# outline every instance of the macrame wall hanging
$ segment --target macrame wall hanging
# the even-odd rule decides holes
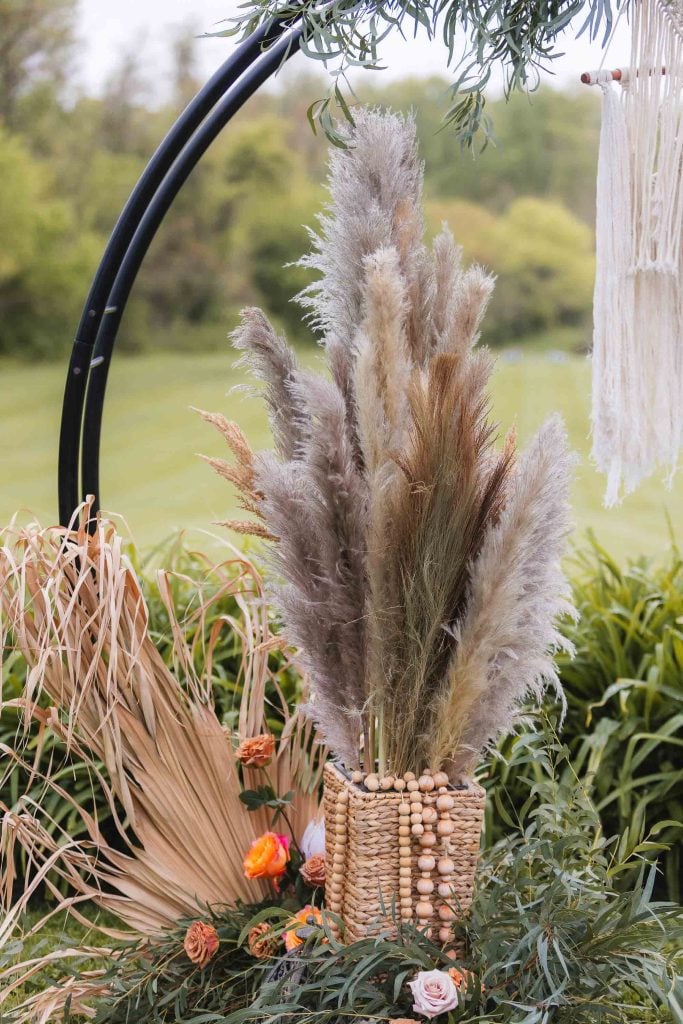
[[[630,65],[620,70],[586,73],[581,80],[602,87],[603,115],[598,163],[592,407],[593,456],[598,468],[607,475],[605,504],[613,505],[658,467],[665,467],[670,480],[675,470],[683,429],[683,272],[681,246],[683,214],[683,0],[631,0],[625,8],[633,26]]]

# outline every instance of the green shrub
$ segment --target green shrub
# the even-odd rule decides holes
[[[640,847],[642,853],[658,857],[663,876],[658,882],[657,891],[680,903],[683,830],[683,560],[674,546],[663,565],[640,557],[621,569],[593,538],[588,547],[577,556],[573,590],[580,618],[564,628],[576,649],[575,657],[559,656],[560,673],[569,705],[561,736],[571,751],[572,770],[592,793],[606,836],[619,836],[622,854]],[[485,781],[494,794],[489,811],[489,837],[493,842],[507,826],[494,791],[501,789],[514,796],[513,805],[522,807],[539,773],[514,763],[516,738],[502,745],[503,760],[493,761]],[[642,837],[649,841],[647,848],[642,848]]]

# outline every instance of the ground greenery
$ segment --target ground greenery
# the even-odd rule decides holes
[[[597,1021],[683,1021],[683,914],[680,907],[652,900],[653,874],[635,857],[622,854],[616,840],[606,839],[597,811],[578,779],[566,780],[572,766],[551,725],[540,723],[537,729],[527,731],[517,752],[517,766],[529,765],[538,776],[531,798],[504,839],[485,851],[471,915],[456,937],[467,942],[465,955],[436,945],[412,926],[400,928],[398,938],[366,939],[346,946],[333,939],[327,924],[310,929],[305,945],[285,955],[280,941],[300,904],[286,891],[276,907],[255,906],[216,910],[211,917],[221,939],[218,953],[203,971],[188,962],[182,947],[186,921],[156,944],[122,946],[108,966],[114,993],[99,1004],[95,1019],[103,1024],[138,1020],[233,1024],[294,1019],[313,1024],[339,1024],[347,1020],[382,1020],[411,1014],[412,999],[406,983],[420,970],[458,968],[467,978],[457,1009],[448,1017],[451,1024],[480,1021],[522,1024],[584,1024]],[[275,949],[270,957],[255,960],[248,949],[249,928],[264,921],[270,925]],[[629,877],[625,891],[615,887],[615,879]]]

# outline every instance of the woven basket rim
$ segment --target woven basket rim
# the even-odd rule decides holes
[[[334,770],[354,791],[354,797],[369,800],[385,797],[402,798],[405,793],[394,790],[368,790],[363,783],[353,782],[350,771],[339,760],[329,760],[325,767]],[[451,784],[447,786],[448,791],[461,798],[470,797],[481,799],[486,795],[485,789],[471,779],[467,785],[456,786]]]

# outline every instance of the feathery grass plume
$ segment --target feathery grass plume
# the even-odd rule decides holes
[[[511,480],[506,503],[497,522],[487,529],[480,552],[473,562],[465,612],[454,628],[456,646],[448,671],[448,687],[436,703],[434,720],[438,725],[429,748],[430,763],[447,762],[453,778],[470,771],[485,747],[510,728],[521,702],[532,694],[538,700],[547,686],[553,689],[560,701],[564,701],[552,653],[570,646],[555,626],[556,618],[573,613],[567,583],[559,564],[569,529],[567,495],[573,459],[568,452],[564,428],[558,416],[548,420],[524,452]]]
[[[477,745],[465,728],[489,732],[485,719],[499,694],[513,684],[501,667],[511,646],[483,661],[468,690],[460,678],[459,660],[468,652],[471,604],[479,599],[482,545],[511,521],[507,506],[522,485],[513,475],[515,439],[511,432],[499,452],[487,392],[492,364],[487,352],[475,349],[494,281],[479,267],[462,268],[462,253],[445,227],[428,253],[423,243],[422,179],[413,121],[372,110],[360,111],[348,136],[349,148],[332,154],[330,180],[331,199],[310,253],[301,262],[321,275],[299,298],[322,336],[332,382],[294,370],[270,334],[259,345],[267,350],[268,401],[285,410],[287,445],[276,440],[277,452],[257,455],[253,464],[264,529],[276,537],[272,564],[283,582],[273,591],[292,640],[300,646],[313,683],[313,711],[332,748],[350,766],[356,766],[361,733],[364,763],[403,773],[465,756],[454,747]],[[551,617],[559,609],[550,590],[559,579],[540,570],[559,548],[555,519],[536,523],[533,543],[540,551],[516,607],[499,605],[499,613],[530,630],[523,609],[536,594],[535,661],[529,657],[522,690],[540,689],[555,635]],[[557,460],[555,508],[559,517],[567,497],[561,445],[547,457]],[[514,530],[501,535],[496,569],[513,558]],[[240,465],[223,473],[241,484]],[[244,336],[255,321],[250,312]],[[479,705],[467,703],[476,691]]]
[[[377,648],[374,661],[392,666],[380,684],[380,703],[383,709],[384,750],[395,772],[407,771],[412,764],[426,764],[426,748],[434,728],[431,713],[434,694],[441,691],[453,640],[450,628],[462,612],[469,575],[469,564],[478,551],[489,518],[501,501],[510,465],[510,457],[493,455],[494,427],[488,420],[488,401],[485,391],[491,364],[485,353],[477,353],[463,373],[456,355],[434,355],[426,375],[415,371],[409,395],[409,440],[406,448],[395,456],[401,472],[388,489],[385,523],[377,527],[377,535],[385,537],[381,559],[394,567],[377,585],[370,576],[379,628],[368,641]],[[380,591],[382,580],[394,580],[395,591]]]
[[[12,808],[1,805],[0,858],[5,917],[0,921],[0,950],[9,941],[34,891],[43,884],[56,900],[33,930],[37,932],[54,914],[66,910],[77,919],[118,939],[158,934],[210,907],[259,900],[268,894],[264,881],[244,879],[241,867],[244,851],[272,822],[266,807],[249,814],[240,800],[239,766],[232,749],[243,736],[228,737],[210,705],[212,650],[220,635],[214,630],[203,652],[188,646],[173,607],[169,574],[159,574],[159,591],[169,615],[178,679],[165,665],[148,632],[146,610],[137,581],[114,529],[99,520],[93,537],[85,529],[90,509],[85,505],[79,532],[31,527],[19,532],[6,531],[0,551],[0,622],[4,647],[10,636],[29,664],[23,696],[4,703],[39,725],[38,751],[22,754],[25,738],[21,726],[14,745],[0,745],[3,763],[42,783],[40,800],[26,794]],[[268,652],[274,647],[258,573],[242,558],[237,572],[215,570],[224,581],[217,594],[233,593],[242,613],[240,621],[223,623],[240,629],[243,640],[243,690],[238,726],[253,735],[267,730],[266,688],[280,692],[268,668]],[[280,792],[295,791],[291,820],[296,839],[316,812],[324,751],[318,744],[309,721],[290,712],[280,694],[284,730],[268,773]],[[93,786],[100,788],[111,810],[118,837],[114,846],[100,832],[96,819],[59,783],[61,765],[42,765],[39,748],[48,731],[66,741],[70,753],[88,766]],[[49,799],[55,794],[83,822],[86,839],[74,840],[49,814]],[[87,901],[116,915],[124,927],[104,928],[87,920],[78,907]],[[32,869],[23,880],[14,877],[16,847],[25,849]],[[2,982],[20,971],[16,964],[0,975],[0,1008],[8,995]],[[192,611],[193,625],[212,610],[209,598]]]
[[[291,386],[297,378],[299,370],[295,354],[284,338],[277,335],[262,311],[256,308],[248,308],[242,311],[242,324],[232,333],[232,343],[235,348],[245,353],[244,360],[255,376],[265,384],[264,395],[269,414],[269,422],[277,450],[283,460],[293,458],[300,442],[307,429],[306,417],[303,411],[294,401]]]

